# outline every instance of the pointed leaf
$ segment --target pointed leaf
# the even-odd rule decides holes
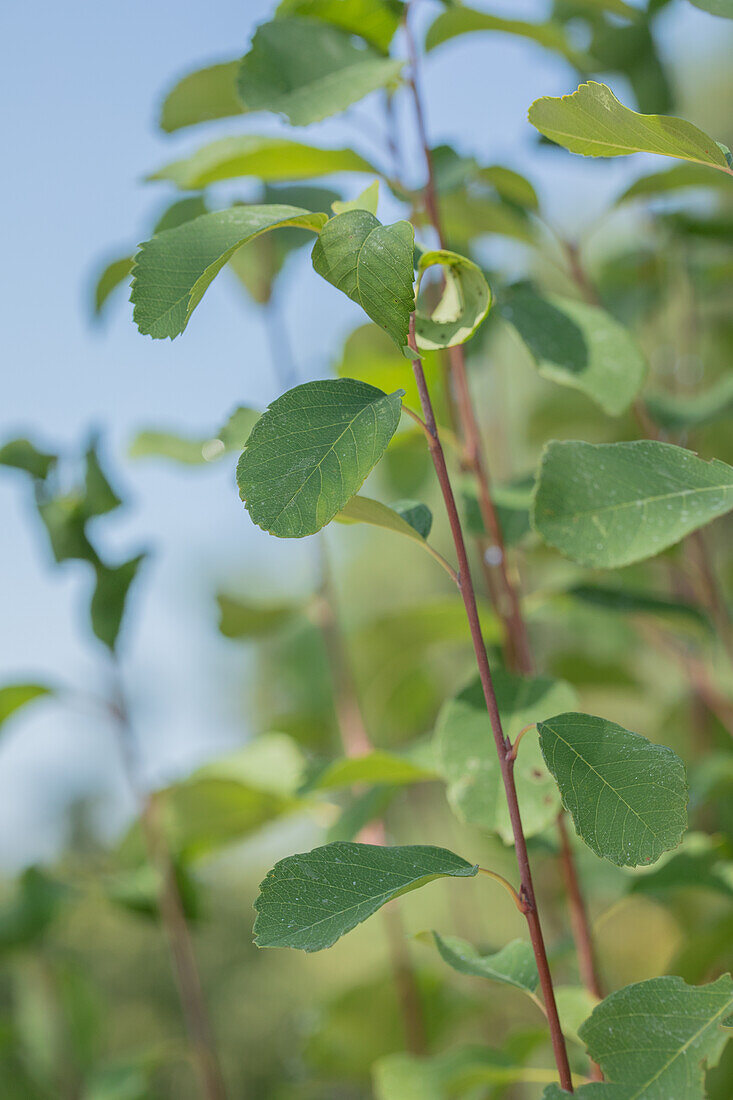
[[[689,161],[728,171],[726,159],[715,141],[686,120],[660,115],[643,115],[624,106],[606,85],[590,81],[569,95],[558,97],[543,97],[535,101],[529,109],[529,120],[543,135],[572,152],[589,156],[611,157],[644,151]]]
[[[593,445],[581,442],[551,442],[544,451],[533,506],[532,523],[541,538],[577,563],[610,569],[650,557],[678,542],[681,538],[733,508],[733,468],[717,460],[706,462],[681,447],[654,441],[640,441]]]
[[[441,877],[469,877],[477,875],[477,867],[446,849],[421,845],[390,847],[343,842],[336,842],[278,862],[260,885],[260,894],[256,902],[255,943],[260,947],[289,946],[310,952],[330,947],[333,943],[392,899]]]
[[[149,181],[169,180],[182,190],[196,190],[223,180],[252,177],[267,183],[303,180],[341,172],[376,173],[374,166],[350,148],[326,149],[281,138],[259,136],[247,134],[219,139],[201,147],[189,156],[169,163],[148,177]]]
[[[678,845],[687,826],[687,783],[684,765],[674,752],[603,718],[577,713],[564,713],[538,723],[540,746],[548,768],[558,783],[564,804],[571,814],[578,834],[596,854],[619,866],[635,866],[653,863],[666,851]]]
[[[109,297],[117,287],[121,285],[128,279],[132,272],[135,261],[131,255],[113,260],[107,264],[98,277],[94,289],[94,297],[93,308],[95,316],[100,316]]]
[[[369,317],[383,328],[402,350],[408,345],[409,317],[415,307],[413,278],[414,228],[408,221],[401,221],[385,227],[369,211],[355,210],[333,217],[323,229],[313,249],[312,260],[316,272],[363,308]]]
[[[635,340],[623,326],[601,308],[555,295],[539,296],[531,288],[518,287],[503,294],[499,307],[502,315],[515,329],[535,360],[540,375],[548,380],[580,390],[610,415],[620,415],[629,407],[643,385],[647,371],[645,359]]]
[[[443,706],[437,722],[435,735],[440,770],[448,785],[448,799],[456,815],[461,819],[485,829],[497,832],[509,843],[513,835],[497,756],[480,681],[476,678],[458,695]],[[544,677],[522,678],[498,669],[492,674],[505,736],[514,739],[525,726],[551,716],[560,707],[575,705],[575,693],[569,684]],[[546,770],[536,737],[528,735],[523,741],[515,766],[515,778],[525,833],[530,836],[540,832],[556,817],[560,807],[560,798],[551,777]]]
[[[147,555],[141,554],[119,566],[109,567],[100,562],[95,565],[96,584],[90,607],[92,628],[96,636],[111,650],[115,649],[122,622],[128,591],[136,576],[139,567]]]
[[[0,688],[0,727],[15,712],[36,699],[53,694],[53,689],[44,685],[28,683],[9,684]]]
[[[253,39],[251,48],[240,64],[237,84],[239,96],[246,110],[254,111],[265,110],[284,114],[293,125],[304,126],[340,112],[374,90],[395,83],[402,68],[402,61],[385,58],[372,48],[357,44],[349,33],[328,25],[305,19],[279,19],[260,25]]]
[[[206,67],[188,74],[178,81],[167,94],[162,104],[159,125],[162,130],[169,133],[185,127],[220,118],[235,116],[244,113],[244,108],[237,94],[236,82],[240,61],[236,59]]]
[[[203,215],[176,228],[168,230],[144,244],[136,256],[131,298],[134,305],[134,318],[141,333],[157,338],[174,337],[184,331],[190,317],[212,280],[239,247],[261,233],[277,227],[298,226],[317,232],[327,219],[325,214],[308,212],[295,207],[271,205],[267,206],[240,206]]]
[[[539,981],[536,963],[531,945],[523,940],[514,940],[494,954],[482,955],[470,944],[463,940],[452,936],[442,936],[433,930],[432,936],[439,953],[445,962],[459,972],[513,986],[525,992],[534,993]]]
[[[399,26],[404,6],[401,0],[281,0],[275,12],[277,17],[295,16],[321,20],[364,38],[383,53],[387,53],[393,37]]]
[[[415,323],[417,345],[422,350],[433,350],[446,348],[465,343],[481,325],[488,314],[491,303],[491,291],[481,269],[469,259],[447,250],[438,250],[421,253],[418,266],[418,296],[423,276],[428,269],[436,265],[442,267],[445,283],[441,299],[429,315],[418,308]]]
[[[240,494],[254,523],[278,537],[300,537],[317,532],[339,512],[360,487],[375,464],[379,461],[400,420],[402,390],[388,396],[380,390],[351,379],[308,382],[289,391],[270,405],[254,427],[236,470]]]
[[[590,1057],[600,1065],[609,1084],[609,1100],[705,1100],[704,1064],[715,1065],[730,1034],[723,1029],[733,1010],[733,983],[729,974],[702,986],[689,986],[680,977],[666,976],[630,985],[612,994],[599,1004],[580,1029],[580,1037],[587,1045]]]
[[[715,188],[726,192],[731,186],[731,182],[722,174],[711,172],[707,166],[689,163],[674,165],[670,168],[640,177],[616,199],[618,204],[634,199],[662,195],[675,191],[697,188]]]
[[[572,46],[560,23],[535,23],[505,18],[466,7],[462,5],[450,5],[436,19],[428,29],[425,46],[428,51],[461,34],[483,31],[497,33],[506,33],[530,39],[544,47],[559,53],[579,68],[588,68],[587,59]]]

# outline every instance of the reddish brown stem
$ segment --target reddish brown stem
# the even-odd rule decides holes
[[[162,924],[168,943],[181,1005],[201,1094],[207,1100],[226,1100],[226,1092],[221,1073],[192,940],[170,852],[164,831],[159,822],[155,797],[143,789],[139,781],[131,726],[124,697],[118,689],[111,710],[117,726],[119,745],[128,784],[136,801],[142,833],[150,863],[157,870],[160,882],[158,904]]]
[[[604,996],[597,970],[595,957],[590,937],[585,936],[584,931],[588,926],[589,922],[585,903],[580,890],[575,863],[572,857],[572,851],[563,812],[558,816],[558,828],[561,840],[561,862],[576,944],[582,944],[582,948],[578,952],[578,961],[581,978],[586,988],[600,1001]]]
[[[448,517],[459,566],[459,587],[467,616],[481,683],[497,752],[508,805],[521,881],[520,896],[526,909],[525,915],[537,965],[561,1086],[571,1093],[573,1089],[565,1042],[557,1011],[552,980],[535,897],[527,848],[522,825],[515,784],[511,742],[504,736],[486,650],[484,643],[463,532],[440,440],[431,400],[420,361],[417,357],[412,363],[425,421],[431,436],[429,447]],[[410,346],[416,351],[413,314],[410,326]]]

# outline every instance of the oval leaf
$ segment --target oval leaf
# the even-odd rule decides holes
[[[631,334],[602,308],[555,295],[539,296],[531,288],[519,287],[506,292],[500,304],[501,314],[515,329],[535,360],[540,375],[548,380],[580,390],[610,415],[620,415],[629,407],[644,383],[647,367],[643,354]]]
[[[540,746],[548,768],[558,783],[564,804],[571,814],[578,834],[596,854],[619,866],[634,866],[652,864],[666,851],[678,845],[687,826],[687,784],[684,764],[674,752],[603,718],[577,713],[564,713],[539,723]]]
[[[609,1098],[648,1100],[705,1100],[704,1074],[705,1064],[715,1065],[729,1036],[722,1027],[733,1010],[733,982],[728,974],[714,982],[701,986],[688,986],[681,977],[665,976],[627,986],[604,999],[579,1030],[580,1038],[586,1043],[590,1057],[600,1065],[608,1082]],[[588,1098],[596,1095],[589,1089]]]
[[[535,101],[529,109],[529,121],[545,136],[572,152],[588,156],[612,157],[644,151],[707,165],[729,172],[725,156],[715,141],[687,120],[661,115],[644,115],[625,107],[605,84],[590,81],[569,95],[558,97],[543,97]]]
[[[340,172],[376,173],[376,168],[350,148],[325,149],[280,138],[255,136],[247,134],[223,138],[205,145],[187,157],[167,164],[147,178],[152,181],[169,180],[182,190],[197,190],[219,181],[238,178],[253,177],[265,183],[304,180]]]
[[[317,532],[339,512],[360,487],[385,450],[398,425],[401,411],[401,390],[389,396],[367,384],[350,379],[308,382],[287,392],[270,405],[254,427],[236,470],[240,494],[254,523],[278,537],[300,537]]]
[[[402,68],[402,61],[385,58],[372,48],[356,43],[351,34],[323,23],[298,19],[280,19],[260,25],[253,39],[250,51],[241,61],[237,81],[238,94],[247,111],[265,110],[284,114],[293,125],[304,126],[342,111],[371,92],[395,82]]]
[[[418,294],[424,273],[431,267],[437,265],[443,269],[445,284],[441,298],[431,314],[427,315],[418,309],[415,320],[416,341],[420,350],[436,350],[466,343],[481,325],[488,314],[491,303],[491,291],[482,271],[475,263],[456,253],[446,250],[423,252],[418,263]]]
[[[409,318],[415,307],[413,280],[414,228],[408,221],[401,221],[385,227],[367,210],[354,210],[333,217],[323,229],[313,249],[312,260],[315,271],[364,309],[368,316],[385,330],[402,350],[407,347]]]
[[[514,839],[504,792],[499,762],[492,736],[480,681],[476,678],[456,697],[445,704],[440,713],[436,727],[437,756],[441,773],[448,784],[448,799],[457,816],[467,822],[498,833],[509,843]],[[527,725],[552,715],[559,707],[576,706],[575,692],[568,684],[545,677],[525,678],[496,669],[493,678],[504,733],[512,739]],[[523,743],[515,765],[515,779],[525,833],[530,836],[540,832],[556,817],[560,807],[560,798],[551,777],[547,772],[536,738],[527,737]]]
[[[193,72],[180,79],[168,93],[162,104],[159,125],[164,132],[172,132],[181,128],[211,120],[239,115],[245,111],[237,95],[236,82],[240,61],[236,60],[217,64]]]
[[[312,213],[295,207],[276,205],[242,206],[206,214],[173,229],[168,230],[144,244],[135,259],[131,297],[134,307],[134,319],[141,333],[151,335],[154,339],[173,338],[183,332],[193,311],[218,272],[242,245],[268,230],[279,227],[296,226],[318,232],[327,219],[324,213]]]
[[[733,468],[720,461],[705,462],[689,451],[670,444],[643,440],[630,442],[594,445],[581,442],[550,442],[543,455],[532,511],[532,523],[540,537],[577,563],[612,569],[651,557],[733,507]]]
[[[476,875],[478,868],[446,849],[422,845],[391,847],[345,842],[336,842],[279,861],[260,885],[260,894],[255,904],[258,915],[254,926],[255,942],[259,947],[294,947],[310,952],[327,948],[393,898],[424,885],[440,877],[470,877]]]

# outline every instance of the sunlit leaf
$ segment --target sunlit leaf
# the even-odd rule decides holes
[[[160,128],[166,132],[172,132],[185,127],[219,118],[235,116],[244,113],[244,108],[237,94],[236,79],[240,62],[236,60],[215,64],[188,74],[179,80],[167,94],[162,104],[159,122]]]
[[[237,81],[238,94],[245,108],[251,111],[265,110],[284,114],[292,125],[304,126],[342,111],[374,90],[393,84],[399,77],[403,62],[386,58],[372,48],[355,42],[349,33],[329,25],[305,19],[279,19],[258,26],[251,48],[240,64]]]
[[[731,187],[731,181],[726,179],[724,174],[717,174],[709,171],[707,166],[698,164],[690,163],[686,164],[678,164],[664,170],[640,177],[619,196],[617,203],[629,201],[633,199],[653,197],[687,189],[712,188],[727,192]]]
[[[165,788],[159,795],[164,808],[166,833],[173,851],[183,859],[196,859],[241,840],[290,811],[296,806],[295,800],[260,788],[234,778],[205,776],[196,776]]]
[[[14,713],[36,699],[53,694],[53,688],[44,685],[31,683],[14,683],[0,687],[0,727]]]
[[[645,359],[634,338],[620,323],[599,307],[554,295],[541,296],[528,287],[517,287],[504,293],[499,304],[500,313],[515,329],[526,345],[537,365],[539,374],[547,379],[582,391],[610,415],[619,415],[627,409],[643,385],[647,371]]]
[[[365,210],[376,217],[379,197],[379,181],[376,180],[371,184],[353,200],[345,201],[336,201],[332,204],[333,212],[337,214],[345,213],[351,210]]]
[[[374,1089],[376,1100],[445,1100],[457,1096],[483,1096],[487,1088],[495,1089],[525,1082],[538,1085],[554,1080],[557,1075],[556,1069],[546,1069],[525,1065],[509,1054],[483,1046],[459,1048],[427,1058],[418,1058],[412,1055],[399,1053],[381,1058],[374,1066]]]
[[[413,408],[419,408],[419,396],[413,373],[410,369],[406,369],[404,356],[384,330],[377,325],[369,323],[358,327],[350,333],[344,345],[341,357],[335,367],[336,374],[341,377],[355,378],[388,392],[402,387],[405,391],[404,403]],[[440,405],[442,367],[436,354],[426,353],[422,362],[426,379],[435,404]],[[395,436],[390,446],[397,449],[407,441],[402,438],[408,433],[400,431],[399,435]],[[424,433],[418,428],[421,451],[426,452]]]
[[[580,1029],[580,1037],[587,1045],[590,1057],[600,1065],[609,1084],[606,1088],[610,1100],[660,1100],[667,1097],[677,1100],[705,1100],[704,1067],[716,1063],[730,1034],[724,1027],[733,1010],[733,982],[729,974],[702,986],[689,986],[679,977],[665,976],[627,986],[604,999]]]
[[[611,569],[648,558],[679,541],[684,536],[733,508],[733,468],[717,460],[706,462],[681,447],[643,439],[639,441],[593,445],[581,442],[550,442],[543,455],[533,507],[532,523],[541,538],[578,563]]]
[[[470,823],[499,834],[508,842],[512,842],[513,834],[497,755],[481,685],[478,677],[442,708],[436,727],[437,750],[440,769],[448,785],[448,798],[457,816]],[[575,694],[570,685],[545,677],[523,678],[496,668],[493,678],[504,734],[512,739],[526,726],[557,713],[559,708],[575,705]],[[515,766],[515,779],[525,833],[530,836],[544,829],[557,815],[561,805],[557,790],[545,767],[536,737],[528,735],[523,741]]]
[[[203,465],[216,460],[233,451],[241,451],[253,427],[260,415],[259,411],[245,406],[240,406],[234,410],[224,425],[212,436],[196,437],[184,436],[177,433],[152,429],[140,431],[133,439],[129,447],[128,454],[132,459],[161,458],[185,465]]]
[[[463,188],[441,196],[439,202],[440,217],[447,243],[453,248],[461,252],[468,251],[472,243],[486,236],[495,235],[504,236],[530,245],[536,243],[537,235],[534,225],[523,210],[508,202]]]
[[[347,757],[334,762],[318,773],[306,786],[307,791],[336,789],[361,784],[406,785],[438,779],[435,773],[421,766],[408,755],[400,755],[380,750],[376,750],[364,756]]]
[[[482,954],[466,941],[453,936],[443,936],[434,931],[430,934],[443,960],[454,969],[462,973],[514,986],[526,992],[532,993],[536,990],[539,980],[534,954],[530,944],[518,939],[509,943],[498,951],[490,954]]]
[[[300,604],[292,603],[265,604],[261,602],[254,602],[220,593],[217,598],[220,613],[219,628],[224,637],[240,639],[251,639],[267,637],[293,622],[303,612]]]
[[[440,877],[469,877],[477,875],[477,867],[446,849],[420,845],[389,847],[342,842],[336,842],[305,853],[288,857],[278,862],[260,885],[260,894],[256,902],[255,943],[260,947],[294,947],[310,952],[327,948],[393,898],[420,887]]]
[[[435,350],[459,345],[469,340],[483,322],[488,314],[491,302],[491,291],[481,269],[471,261],[455,253],[445,250],[422,252],[418,266],[418,295],[423,276],[431,267],[440,266],[444,279],[444,288],[439,302],[429,314],[419,306],[416,313],[415,330],[418,347],[422,350]]]
[[[560,54],[579,68],[588,68],[588,60],[572,46],[561,23],[535,23],[510,19],[465,7],[461,5],[450,5],[439,15],[428,29],[425,46],[428,51],[459,35],[475,32],[507,33],[532,40],[544,47]]]
[[[559,97],[542,97],[531,104],[528,120],[544,135],[572,152],[590,156],[612,157],[643,151],[690,161],[728,171],[727,159],[715,141],[686,120],[660,115],[643,115],[624,106],[606,85],[590,81],[569,95]]]
[[[324,21],[363,38],[384,53],[388,52],[390,44],[399,25],[404,6],[401,0],[281,0],[275,12],[277,17],[305,17]]]
[[[400,349],[407,348],[409,318],[415,307],[413,278],[414,228],[405,220],[384,227],[368,210],[354,210],[335,216],[325,225],[313,249],[312,260],[315,271],[363,308],[367,315],[390,335]]]
[[[219,139],[203,146],[187,157],[171,162],[149,176],[149,180],[169,180],[183,190],[197,190],[219,181],[238,178],[253,177],[267,183],[302,180],[342,172],[376,173],[376,168],[351,148],[325,149],[281,138],[245,134]]]
[[[445,567],[445,560],[425,541],[432,525],[432,515],[427,506],[418,502],[403,502],[391,507],[367,497],[355,495],[334,518],[341,523],[364,523],[400,534],[416,543],[438,560]]]
[[[140,331],[157,339],[168,337],[172,339],[184,330],[193,311],[199,303],[210,283],[238,248],[261,233],[278,227],[299,226],[317,233],[326,220],[326,214],[308,212],[294,207],[271,205],[267,206],[241,206],[207,214],[161,234],[144,244],[136,256],[131,298],[134,305],[134,318]]]
[[[596,854],[618,865],[635,866],[653,863],[666,851],[678,845],[687,826],[687,783],[684,765],[674,752],[603,718],[577,713],[566,713],[538,722],[540,745],[548,768],[557,781],[565,807],[570,811],[578,834]]]
[[[376,388],[351,379],[308,382],[291,390],[272,403],[255,425],[236,469],[240,494],[254,523],[278,537],[301,537],[312,534],[329,522],[358,490],[372,468],[378,462],[397,427],[401,412],[401,390],[389,396]]]

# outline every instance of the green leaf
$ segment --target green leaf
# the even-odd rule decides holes
[[[23,438],[19,438],[7,442],[0,449],[0,464],[27,472],[33,479],[44,480],[55,466],[58,456],[40,450],[28,440]]]
[[[112,292],[129,278],[133,270],[134,260],[131,255],[113,260],[107,264],[98,277],[94,289],[94,295],[93,312],[96,317],[100,316],[107,301]]]
[[[416,502],[405,502],[393,508],[367,497],[355,495],[334,518],[341,523],[364,523],[386,529],[402,535],[417,543],[445,567],[447,562],[425,541],[432,525],[432,514],[426,505]]]
[[[502,201],[462,188],[440,197],[439,210],[447,243],[453,248],[463,252],[468,251],[472,243],[488,235],[500,235],[531,245],[536,242],[537,234],[534,226],[524,211],[511,203]]]
[[[39,868],[31,866],[22,872],[16,883],[13,898],[0,909],[0,953],[30,945],[36,947],[43,934],[54,919],[67,892],[65,887],[51,878]]]
[[[309,382],[294,388],[273,402],[255,425],[237,467],[237,481],[241,497],[254,523],[278,537],[302,537],[316,532],[330,521],[359,489],[374,465],[378,462],[397,427],[401,411],[401,390],[389,396],[376,388],[350,379]]]
[[[376,785],[351,797],[337,819],[326,831],[326,842],[350,841],[359,835],[364,827],[374,820],[383,816],[387,807],[399,790],[398,786]]]
[[[670,892],[692,888],[713,891],[733,899],[733,883],[729,855],[729,846],[719,837],[712,837],[702,833],[687,833],[678,850],[660,862],[654,870],[638,874],[630,884],[630,893],[641,893],[653,896],[668,896]]]
[[[197,190],[219,181],[238,178],[253,177],[267,183],[302,180],[343,172],[376,173],[374,166],[350,148],[326,149],[281,138],[259,136],[246,134],[223,138],[204,145],[189,156],[169,163],[148,177],[149,181],[169,180],[182,190]]]
[[[487,1088],[491,1088],[493,1096],[496,1089],[523,1082],[541,1085],[556,1078],[557,1070],[524,1065],[502,1051],[480,1046],[455,1049],[429,1058],[418,1058],[412,1055],[397,1053],[380,1058],[374,1066],[374,1093],[377,1100],[446,1100],[458,1096],[464,1097],[485,1096]],[[574,1095],[582,1096],[582,1090]]]
[[[85,462],[86,466],[85,475],[84,494],[81,507],[85,519],[101,515],[107,514],[121,506],[122,501],[112,487],[101,466],[98,454],[98,439],[93,439],[85,455]]]
[[[671,618],[692,620],[700,626],[709,626],[709,620],[705,613],[695,604],[676,599],[626,587],[580,584],[572,587],[567,590],[569,596],[589,606],[618,613],[643,614],[659,615]]]
[[[702,986],[689,986],[679,977],[665,976],[627,986],[604,999],[580,1029],[580,1037],[586,1043],[590,1057],[600,1065],[609,1084],[609,1100],[661,1100],[668,1097],[677,1100],[705,1100],[704,1065],[716,1063],[729,1036],[722,1028],[733,1009],[733,983],[729,974]]]
[[[492,499],[502,533],[505,546],[517,545],[531,530],[529,514],[534,486],[534,475],[529,475],[504,484],[492,484],[490,488]],[[480,509],[475,478],[466,476],[460,482],[460,489],[464,504],[466,529],[472,534],[483,537],[487,535]]]
[[[358,327],[350,333],[344,345],[342,355],[335,369],[339,377],[355,378],[388,392],[404,387],[405,393],[404,403],[414,408],[419,408],[419,396],[413,373],[410,369],[405,370],[405,361],[402,349],[398,351],[394,343],[384,330],[377,325],[369,323]],[[428,386],[435,404],[440,394],[442,370],[438,355],[426,353],[422,363]],[[401,431],[390,446],[397,447],[407,433]],[[421,439],[420,448],[425,452],[425,438],[422,430],[415,427]]]
[[[684,765],[674,752],[603,718],[577,713],[563,713],[538,723],[541,750],[550,771],[558,783],[564,804],[571,814],[578,834],[597,855],[619,866],[635,866],[653,863],[666,851],[678,845],[687,826],[687,783]]]
[[[367,315],[390,335],[399,348],[404,349],[408,343],[409,318],[415,307],[413,282],[414,228],[405,220],[384,227],[368,210],[354,210],[335,216],[325,225],[313,249],[312,260],[315,271],[363,308]]]
[[[713,188],[728,192],[732,184],[724,176],[711,172],[706,165],[691,164],[678,164],[664,170],[640,177],[617,198],[617,204],[635,199],[668,194],[670,192],[694,188]]]
[[[532,523],[541,538],[577,563],[611,569],[651,557],[733,507],[733,469],[717,459],[707,463],[683,448],[654,441],[639,441],[593,445],[581,442],[551,442],[544,451],[533,506]]]
[[[530,39],[542,46],[560,54],[578,68],[588,68],[587,58],[574,48],[568,39],[561,24],[549,22],[535,23],[505,18],[465,7],[461,4],[449,7],[437,17],[428,29],[425,46],[428,51],[461,34],[484,31],[498,33],[506,33]]]
[[[100,562],[95,564],[96,586],[92,597],[90,610],[92,627],[95,635],[111,650],[115,649],[122,622],[128,591],[136,576],[139,567],[147,555],[142,554],[116,567],[109,567]]]
[[[501,983],[511,985],[525,992],[534,993],[539,981],[536,963],[531,945],[523,940],[514,940],[493,954],[482,955],[472,945],[461,939],[451,936],[442,936],[433,930],[432,935],[435,945],[444,961],[454,969],[462,973],[487,979]]]
[[[599,307],[554,295],[540,296],[528,287],[518,287],[503,294],[499,306],[502,317],[514,327],[537,364],[539,374],[548,380],[580,390],[599,405],[608,415],[620,415],[630,406],[645,381],[647,370],[645,359],[636,341],[620,323]]]
[[[134,459],[161,458],[186,465],[203,465],[219,459],[226,454],[243,448],[252,429],[260,415],[259,411],[240,405],[231,415],[215,436],[201,437],[189,437],[170,432],[148,429],[141,431],[133,438],[128,451],[129,457]]]
[[[435,732],[439,768],[448,785],[448,799],[456,815],[462,820],[499,834],[509,844],[513,837],[500,769],[480,681],[476,678],[441,710]],[[570,685],[546,677],[524,678],[499,669],[492,674],[504,733],[513,740],[523,728],[557,712],[557,708],[575,705],[576,697]],[[523,741],[515,766],[515,778],[525,834],[531,836],[542,831],[557,815],[561,805],[556,787],[546,769],[536,738],[528,736]]]
[[[713,15],[729,19],[733,19],[733,0],[689,0],[695,6]]]
[[[342,936],[394,898],[441,877],[473,877],[479,869],[446,849],[421,845],[386,847],[345,842],[336,842],[278,862],[260,885],[260,894],[256,902],[255,943],[260,947],[294,947],[310,952],[330,947]]]
[[[159,123],[161,129],[169,133],[185,127],[220,118],[235,116],[244,113],[244,109],[238,97],[236,83],[240,60],[215,64],[188,74],[177,82],[167,94],[162,104]]]
[[[44,685],[27,683],[7,684],[0,688],[0,727],[14,713],[36,699],[53,694],[53,689]]]
[[[246,110],[254,111],[265,110],[284,114],[292,125],[305,126],[342,111],[371,92],[395,83],[402,69],[402,61],[385,58],[370,47],[358,45],[349,33],[315,21],[296,19],[279,19],[260,25],[253,39],[251,48],[240,64],[237,83],[239,96]]]
[[[277,18],[295,16],[321,20],[364,38],[383,53],[387,53],[402,16],[404,6],[401,0],[281,0],[276,10]]]
[[[409,785],[413,783],[429,781],[439,778],[434,773],[406,756],[380,750],[376,750],[364,756],[343,758],[329,765],[306,784],[305,790],[309,792],[315,790],[330,790],[362,784]]]
[[[418,308],[415,319],[416,341],[420,350],[437,350],[462,344],[469,340],[487,317],[491,303],[491,290],[480,268],[469,259],[447,250],[422,252],[418,265],[418,296],[423,278],[427,270],[436,265],[442,268],[445,284],[440,300],[429,315]]]
[[[183,197],[175,201],[166,207],[154,226],[153,233],[156,235],[168,229],[175,228],[209,211],[204,198],[200,195]]]
[[[226,637],[236,639],[253,639],[267,637],[295,621],[302,612],[302,606],[294,603],[270,604],[256,603],[219,593],[216,598],[220,613],[219,626],[220,632]]]
[[[674,431],[688,431],[733,416],[733,373],[726,373],[713,385],[706,390],[695,394],[678,395],[665,393],[649,394],[644,401],[647,411],[654,421],[664,429]]]
[[[375,180],[353,200],[347,201],[337,201],[333,202],[332,207],[334,214],[341,214],[353,210],[365,210],[376,217],[379,197],[379,181]]]
[[[545,136],[572,152],[590,156],[612,157],[643,151],[685,160],[729,171],[726,159],[715,141],[686,120],[660,115],[643,115],[624,106],[606,85],[590,81],[569,95],[558,97],[543,97],[535,101],[529,109],[529,121]]]
[[[264,232],[277,227],[298,226],[317,232],[327,219],[325,214],[313,213],[290,206],[269,205],[265,206],[240,206],[203,215],[176,228],[168,230],[144,244],[136,256],[131,298],[134,305],[134,318],[140,331],[157,339],[176,336],[184,331],[190,317],[212,280],[239,247]]]

